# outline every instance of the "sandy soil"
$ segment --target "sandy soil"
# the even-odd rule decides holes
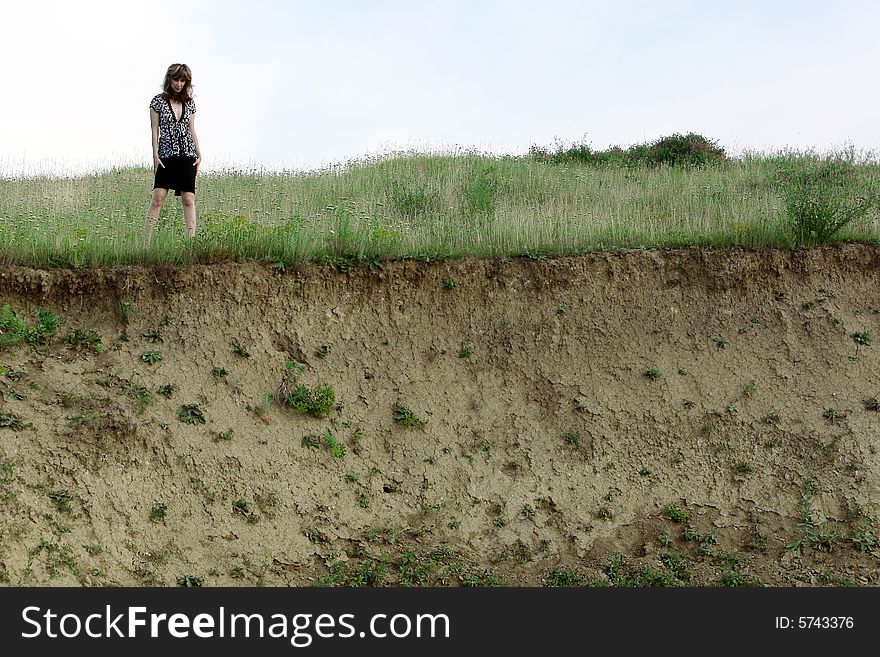
[[[7,585],[596,585],[878,585],[877,503],[880,498],[880,415],[867,400],[880,396],[880,354],[872,336],[880,336],[880,247],[850,245],[803,251],[627,251],[548,260],[401,262],[343,272],[314,267],[285,271],[257,264],[46,271],[0,268],[0,303],[23,310],[31,323],[37,306],[65,316],[65,321],[48,347],[0,349],[0,411],[8,426],[0,426],[0,579]],[[331,385],[336,403],[327,417],[304,414],[282,402],[299,385],[312,392]],[[74,328],[99,332],[104,349],[64,344]],[[180,414],[183,406],[202,412],[204,423],[186,424]],[[403,406],[424,426],[398,423]],[[152,365],[142,359],[145,352],[162,353]],[[171,385],[170,399],[156,392]]]

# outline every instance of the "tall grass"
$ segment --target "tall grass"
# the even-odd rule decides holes
[[[143,248],[144,217],[151,190],[152,171],[133,167],[69,179],[21,178],[0,180],[0,262],[37,266],[82,266],[254,259],[287,265],[312,260],[348,265],[356,261],[378,262],[389,259],[573,254],[599,249],[629,247],[702,246],[794,246],[797,242],[786,219],[786,206],[780,185],[787,173],[822,159],[812,154],[782,153],[721,161],[710,167],[687,167],[556,162],[537,157],[489,157],[476,154],[441,155],[401,154],[312,173],[229,171],[200,175],[197,194],[198,230],[195,240],[185,240],[180,201],[169,195],[149,251]],[[880,211],[875,207],[840,231],[834,239],[873,241],[880,237]],[[880,166],[870,161],[854,164],[855,177],[875,187],[880,179]]]

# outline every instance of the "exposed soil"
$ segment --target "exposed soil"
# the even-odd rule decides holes
[[[315,266],[285,271],[257,264],[79,270],[0,269],[0,302],[22,310],[32,323],[37,306],[65,316],[49,347],[0,349],[0,411],[12,426],[0,427],[0,580],[10,585],[274,585],[648,584],[878,585],[877,503],[880,498],[880,414],[869,399],[880,396],[880,299],[880,247],[847,245],[803,251],[626,251],[547,260],[400,262],[343,272]],[[298,386],[332,386],[336,403],[328,417],[307,416],[282,402]],[[75,327],[101,334],[103,350],[63,342]],[[427,424],[407,428],[394,420],[403,405]],[[206,422],[188,425],[178,413],[183,405],[196,406]],[[152,365],[141,358],[148,351],[162,352]],[[170,400],[156,391],[174,385]]]

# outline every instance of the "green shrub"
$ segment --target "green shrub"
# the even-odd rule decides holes
[[[48,345],[57,332],[58,326],[64,322],[64,318],[49,311],[38,307],[35,312],[37,319],[37,324],[27,329],[26,336],[27,342],[34,348],[44,345]]]
[[[617,146],[601,151],[593,150],[587,143],[575,144],[568,148],[557,146],[557,150],[552,153],[545,149],[535,146],[530,147],[529,155],[536,160],[560,164],[569,163],[592,165],[619,165],[632,166],[645,165],[649,166],[664,165],[686,167],[693,167],[713,165],[726,159],[726,153],[716,142],[696,133],[689,133],[685,135],[675,134],[646,143],[635,145],[625,150]]]
[[[638,146],[626,152],[629,160],[644,160],[645,164],[654,165],[666,164],[672,166],[704,166],[714,164],[727,158],[723,149],[718,146],[716,141],[710,140],[696,133],[689,133],[685,135],[675,134],[657,140],[645,146]]]
[[[300,383],[296,387],[285,399],[286,404],[292,407],[298,411],[305,414],[311,414],[317,417],[325,417],[329,415],[335,404],[335,394],[331,385],[319,386],[314,388],[310,388]]]
[[[799,244],[825,244],[842,228],[853,221],[863,218],[878,202],[877,192],[873,185],[859,178],[855,165],[844,160],[833,159],[805,166],[795,170],[780,172],[777,182],[785,207],[787,227],[792,238]]]
[[[26,327],[24,322],[18,314],[8,304],[0,308],[0,348],[17,346],[24,340],[26,332]]]

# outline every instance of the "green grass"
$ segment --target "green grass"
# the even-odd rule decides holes
[[[197,208],[199,220],[197,238],[189,245],[184,237],[180,203],[166,202],[149,253],[142,246],[151,175],[147,169],[129,168],[73,178],[0,178],[0,262],[45,267],[258,260],[285,266],[308,261],[326,262],[345,268],[358,261],[371,263],[404,258],[544,256],[614,248],[690,246],[728,247],[795,246],[798,242],[787,219],[782,187],[794,172],[816,165],[822,159],[812,153],[787,153],[727,159],[709,167],[591,164],[526,156],[507,156],[406,154],[350,163],[343,168],[307,173],[281,173],[233,170],[200,175]],[[834,240],[876,241],[880,235],[880,211],[873,205],[865,216],[846,225],[834,235]],[[880,165],[849,154],[857,184],[878,186]]]

